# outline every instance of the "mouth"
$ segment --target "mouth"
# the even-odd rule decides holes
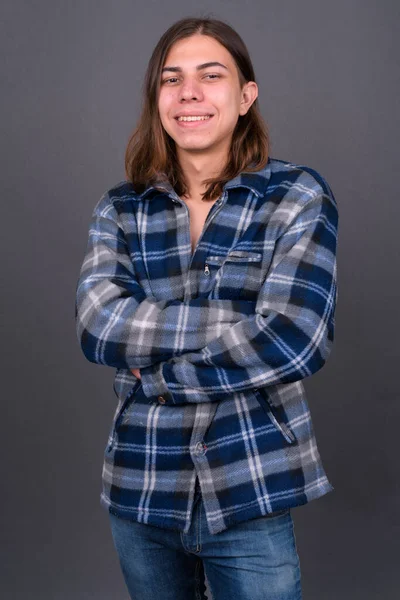
[[[184,127],[188,127],[192,128],[201,126],[207,123],[212,119],[214,115],[208,115],[191,116],[185,117],[176,117],[175,119],[179,126]]]

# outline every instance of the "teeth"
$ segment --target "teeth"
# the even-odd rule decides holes
[[[203,116],[196,116],[182,117],[184,116],[178,117],[178,121],[193,121],[206,120],[210,118],[210,115],[207,115]]]

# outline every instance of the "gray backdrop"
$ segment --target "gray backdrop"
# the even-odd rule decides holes
[[[107,516],[99,504],[102,457],[116,401],[112,388],[114,369],[88,363],[78,347],[74,322],[75,287],[86,244],[90,214],[100,195],[124,177],[123,161],[126,144],[140,110],[140,86],[151,51],[165,29],[180,17],[211,12],[211,16],[227,20],[238,30],[251,52],[258,80],[260,104],[272,136],[271,156],[312,166],[328,180],[339,203],[339,295],[334,348],[326,367],[305,382],[324,466],[336,491],[292,511],[302,569],[305,600],[395,598],[399,579],[399,492],[398,451],[399,395],[399,265],[398,234],[399,202],[397,180],[399,169],[399,31],[400,3],[396,0],[320,0],[179,2],[74,0],[33,2],[14,0],[4,3],[1,29],[3,142],[2,149],[3,337],[1,542],[2,546],[0,596],[7,600],[99,600],[128,598],[112,541]]]

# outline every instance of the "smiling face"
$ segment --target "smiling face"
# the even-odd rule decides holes
[[[228,155],[233,132],[240,115],[244,115],[257,97],[257,86],[255,82],[247,82],[241,89],[237,67],[233,58],[227,49],[212,37],[197,34],[175,42],[167,55],[160,77],[160,90],[158,102],[159,115],[164,129],[175,142],[178,157],[185,153],[215,153]]]

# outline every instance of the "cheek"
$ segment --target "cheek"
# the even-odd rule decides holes
[[[215,105],[219,108],[220,114],[223,120],[230,121],[237,120],[239,112],[239,101],[236,96],[232,93],[232,88],[227,89],[220,89],[214,98]]]
[[[158,108],[161,119],[167,118],[169,112],[170,112],[172,104],[173,104],[173,97],[171,93],[161,93],[159,97],[158,106]]]

